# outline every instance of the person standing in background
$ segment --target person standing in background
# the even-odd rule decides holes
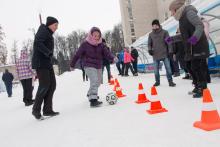
[[[6,89],[8,96],[8,97],[12,97],[12,84],[14,77],[12,74],[12,73],[9,72],[8,69],[5,69],[5,73],[3,74],[2,79],[5,84]]]
[[[133,68],[135,73],[138,74],[137,66],[138,62],[138,59],[139,55],[137,49],[133,47],[131,47],[131,55],[134,60],[135,61],[132,61]]]
[[[25,106],[29,106],[33,104],[34,100],[32,100],[33,94],[32,96],[33,87],[32,83],[32,79],[35,75],[35,74],[32,69],[31,65],[31,61],[28,59],[28,55],[27,50],[21,50],[20,58],[17,60],[16,65],[16,71],[19,79],[22,85],[23,89],[23,101],[25,104]]]

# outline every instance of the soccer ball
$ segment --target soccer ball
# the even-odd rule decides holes
[[[118,98],[115,93],[111,92],[112,93],[108,93],[106,97],[106,100],[108,104],[113,105],[117,103]]]

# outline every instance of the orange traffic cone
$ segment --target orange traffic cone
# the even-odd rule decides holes
[[[147,98],[143,90],[143,86],[142,83],[139,83],[138,91],[139,89],[138,100],[137,99],[136,103],[139,104],[150,102]]]
[[[151,106],[150,110],[148,110],[146,111],[150,114],[153,114],[165,112],[169,111],[167,110],[166,109],[162,107],[161,103],[158,99],[157,101],[151,101]],[[157,92],[156,87],[153,86],[151,89],[151,96],[156,97],[157,96]]]
[[[205,89],[204,91],[203,89],[203,106],[201,118],[201,121],[198,121],[193,124],[194,127],[202,129],[208,131],[217,130],[215,129],[220,129],[220,118],[217,110],[215,106],[211,95],[209,89]]]
[[[111,76],[110,82],[109,85],[114,85],[115,82],[113,77]]]
[[[117,84],[116,90],[116,94],[118,98],[121,98],[127,96],[123,94],[122,91],[121,87]]]
[[[115,79],[113,91],[116,91],[117,86],[120,87],[120,85],[117,79]]]
[[[154,85],[151,89],[151,94],[152,96],[156,96],[157,95],[157,91],[155,86]]]

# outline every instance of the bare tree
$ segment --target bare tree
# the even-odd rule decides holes
[[[106,40],[109,45],[110,43],[111,51],[114,53],[119,52],[122,48],[123,50],[124,44],[125,46],[122,32],[122,25],[120,24],[116,24],[118,25],[115,25],[112,31],[106,31],[108,32],[104,33],[104,37]]]
[[[23,41],[22,45],[22,49],[27,50],[29,57],[31,58],[33,54],[33,41],[34,43],[33,39],[29,39],[24,41]]]
[[[18,47],[17,42],[15,39],[12,45],[11,52],[12,52],[11,59],[13,64],[15,64],[17,60],[18,56]]]
[[[1,26],[0,24],[0,65],[5,65],[7,60],[7,50],[5,42],[4,44],[4,39],[5,35]]]

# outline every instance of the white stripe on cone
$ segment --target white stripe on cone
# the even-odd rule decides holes
[[[203,103],[202,108],[203,111],[210,111],[217,110],[215,104],[212,102],[208,102],[210,103]]]

